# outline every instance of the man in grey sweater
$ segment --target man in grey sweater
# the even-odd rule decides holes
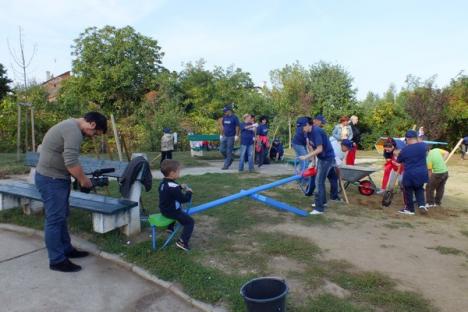
[[[71,189],[71,176],[78,180],[82,187],[91,188],[92,184],[90,180],[84,173],[79,161],[80,146],[84,136],[91,137],[105,133],[107,129],[107,118],[98,112],[89,112],[81,118],[73,118],[60,122],[49,129],[44,137],[36,170],[35,183],[44,203],[45,217],[44,233],[49,260],[49,266],[51,270],[66,272],[78,272],[82,267],[71,262],[68,258],[79,258],[87,256],[87,252],[76,250],[71,244],[70,237],[68,231],[67,218],[69,214],[69,197]]]

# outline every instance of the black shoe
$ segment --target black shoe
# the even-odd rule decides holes
[[[230,168],[228,167],[222,167],[221,170],[228,170]]]
[[[67,259],[65,259],[65,260],[59,263],[55,264],[50,264],[49,267],[52,270],[62,272],[77,272],[81,270],[81,266],[77,265],[73,263]]]
[[[70,252],[65,255],[69,258],[81,258],[85,257],[89,255],[89,252],[84,251],[80,251],[74,248],[71,252]]]
[[[185,251],[190,251],[190,248],[188,244],[184,242],[180,239],[176,242],[176,246],[184,250]]]

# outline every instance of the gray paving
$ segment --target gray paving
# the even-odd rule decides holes
[[[189,311],[199,311],[169,291],[145,280],[131,272],[111,262],[98,257],[92,256],[74,261],[83,267],[82,271],[75,273],[62,273],[49,270],[48,266],[47,253],[40,238],[36,236],[21,234],[0,229],[0,311],[33,311],[37,312],[72,311],[159,311],[163,312]]]

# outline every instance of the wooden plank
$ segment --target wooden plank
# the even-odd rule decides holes
[[[139,203],[130,200],[114,198],[97,194],[89,194],[72,191],[70,197],[70,206],[76,208],[90,211],[105,214],[114,214],[137,206]],[[35,185],[19,181],[13,181],[8,184],[0,184],[0,192],[5,194],[42,201],[39,191],[36,189]]]

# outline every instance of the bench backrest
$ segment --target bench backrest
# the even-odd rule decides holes
[[[99,169],[108,168],[114,168],[115,172],[104,174],[107,176],[118,178],[121,178],[124,172],[128,165],[128,162],[124,162],[108,160],[102,160],[84,156],[80,156],[79,160],[85,174],[90,174],[94,171]],[[31,152],[27,152],[25,159],[25,165],[31,167],[36,167],[39,159],[39,153]]]
[[[220,141],[220,139],[219,134],[190,134],[192,135],[188,135],[188,140],[191,141]]]

